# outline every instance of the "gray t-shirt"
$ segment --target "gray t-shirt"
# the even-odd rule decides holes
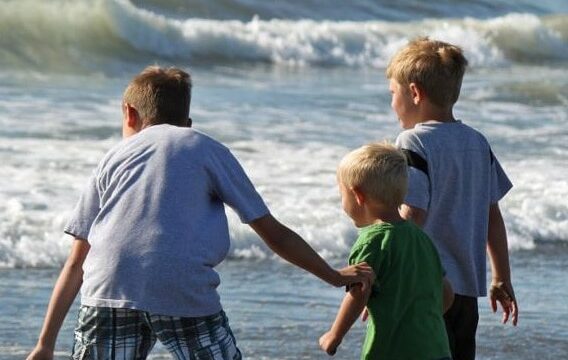
[[[425,210],[428,214],[424,229],[434,242],[438,250],[448,277],[456,294],[477,297],[486,295],[486,248],[490,205],[496,203],[511,189],[512,185],[496,158],[492,154],[489,144],[483,135],[459,121],[446,123],[431,121],[418,124],[412,129],[405,130],[398,136],[396,143],[405,152],[411,163],[409,170],[409,190],[405,200],[406,204]]]
[[[268,209],[236,159],[225,146],[196,130],[168,125],[154,125],[119,143],[106,154],[90,179],[65,229],[66,233],[88,241],[91,247],[83,266],[84,272],[81,301],[82,305],[138,309],[164,315],[192,317],[210,315],[221,310],[220,300],[216,289],[221,280],[213,268],[227,256],[230,242],[224,203],[233,208],[243,223],[248,223],[269,213]]]

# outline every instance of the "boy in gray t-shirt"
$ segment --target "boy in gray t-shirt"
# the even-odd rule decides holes
[[[494,312],[499,301],[503,309],[503,324],[511,317],[513,325],[517,325],[518,309],[511,281],[506,233],[498,202],[510,189],[512,185],[491,150],[483,135],[453,117],[453,106],[459,96],[463,75],[468,64],[459,47],[425,38],[419,38],[411,42],[394,56],[387,69],[392,97],[392,106],[404,130],[397,138],[397,144],[406,154],[409,164],[409,189],[401,210],[402,216],[421,225],[437,247],[443,264],[456,295],[453,305],[445,315],[446,327],[454,360],[475,359],[475,336],[478,319],[477,297],[486,296],[486,251],[489,256],[492,270],[490,301]]]
[[[191,80],[188,74],[177,68],[161,68],[152,66],[145,69],[131,81],[123,96],[123,140],[106,154],[91,177],[64,231],[75,237],[70,255],[55,286],[38,343],[28,359],[52,358],[57,335],[64,318],[77,293],[81,288],[81,305],[75,335],[73,358],[90,359],[145,359],[158,338],[177,359],[240,359],[241,355],[221,305],[217,290],[220,280],[213,268],[225,258],[229,249],[229,234],[224,205],[232,207],[243,222],[251,226],[275,253],[335,286],[358,282],[370,285],[373,275],[372,271],[365,263],[337,271],[331,268],[304,240],[273,217],[238,162],[226,147],[203,133],[192,129],[188,119],[191,93]]]

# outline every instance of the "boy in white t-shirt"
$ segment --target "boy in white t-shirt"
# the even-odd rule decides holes
[[[58,331],[77,293],[81,288],[81,305],[75,335],[73,359],[145,359],[158,338],[177,359],[240,359],[241,355],[223,310],[216,289],[221,279],[213,268],[227,256],[230,242],[224,204],[231,206],[243,222],[250,225],[272,250],[288,261],[303,268],[336,287],[359,281],[369,285],[374,274],[365,263],[335,271],[299,236],[273,217],[238,162],[225,146],[201,132],[192,129],[188,119],[191,94],[191,77],[181,69],[150,66],[131,81],[123,96],[123,140],[106,154],[91,177],[64,231],[75,237],[70,255],[55,286],[38,343],[28,359],[51,359]]]
[[[490,258],[492,273],[490,301],[494,312],[498,301],[502,306],[504,324],[511,316],[513,325],[517,325],[518,309],[511,281],[506,232],[498,202],[509,190],[512,185],[492,152],[488,142],[482,134],[454,118],[453,106],[458,99],[467,61],[459,47],[446,43],[425,38],[419,38],[411,42],[394,56],[387,69],[392,97],[392,106],[404,131],[397,137],[397,144],[405,153],[409,162],[409,188],[401,212],[404,217],[412,220],[422,227],[431,238],[439,251],[442,262],[456,295],[453,305],[445,315],[446,327],[454,360],[475,359],[475,336],[478,319],[477,297],[486,296],[486,251]]]

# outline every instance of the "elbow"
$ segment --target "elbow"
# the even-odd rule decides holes
[[[351,286],[350,285],[349,292],[350,296],[358,303],[364,305],[362,306],[366,305],[371,293],[371,287],[367,285],[364,289],[362,285],[363,284],[355,284]]]
[[[83,276],[83,263],[84,262],[76,260],[70,259],[65,263],[64,267],[64,271],[79,282],[79,284],[82,284]]]

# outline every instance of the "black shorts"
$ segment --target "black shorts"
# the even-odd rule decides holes
[[[475,360],[476,344],[475,337],[479,318],[478,307],[478,302],[476,297],[465,296],[456,294],[453,303],[451,307],[444,316],[447,332],[453,360]]]

